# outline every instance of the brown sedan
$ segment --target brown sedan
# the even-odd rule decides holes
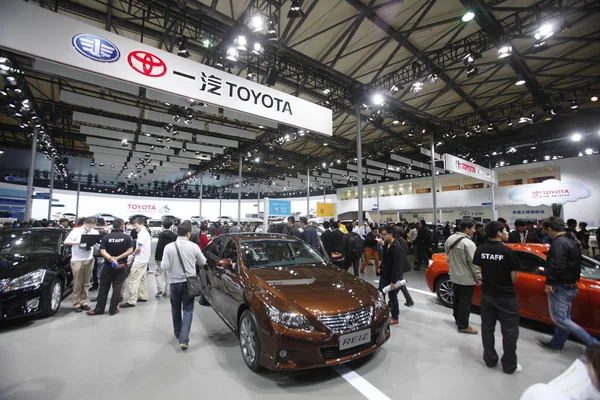
[[[199,301],[204,304],[210,304],[227,325],[238,334],[243,359],[251,370],[258,370],[263,367],[273,370],[292,370],[336,365],[360,358],[376,351],[390,336],[388,306],[374,286],[334,266],[304,242],[294,237],[274,234],[234,234],[219,236],[204,249],[208,263],[200,272],[204,292]]]

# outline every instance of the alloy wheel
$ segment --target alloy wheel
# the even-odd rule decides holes
[[[56,311],[60,305],[62,293],[62,290],[60,282],[55,282],[52,287],[51,298],[51,307],[52,311]]]
[[[248,317],[244,316],[241,321],[240,332],[240,337],[242,353],[247,363],[250,364],[254,363],[256,356],[256,351],[255,330],[252,321]]]
[[[442,301],[449,305],[453,305],[454,295],[454,291],[452,286],[452,282],[448,279],[441,281],[438,289],[438,293]]]

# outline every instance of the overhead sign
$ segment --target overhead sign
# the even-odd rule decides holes
[[[269,200],[269,215],[276,216],[287,216],[291,215],[291,201]]]
[[[332,135],[332,110],[254,82],[132,40],[19,0],[4,0],[0,17],[0,47],[108,77],[226,108],[330,136]]]
[[[590,189],[578,182],[562,182],[554,179],[550,179],[541,183],[528,185],[514,189],[509,192],[509,198],[514,202],[531,206],[550,205],[557,203],[564,204],[568,202],[572,202],[589,197],[591,193]]]
[[[497,183],[497,179],[494,171],[463,159],[457,157],[447,153],[443,153],[445,170],[452,172],[468,176],[473,178],[492,183]]]
[[[318,202],[317,205],[317,211],[316,215],[319,217],[331,217],[335,216],[335,205],[332,203],[322,203]]]

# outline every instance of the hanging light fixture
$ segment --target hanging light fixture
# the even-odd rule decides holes
[[[189,58],[190,55],[189,52],[186,47],[185,40],[184,38],[181,38],[179,42],[178,55],[184,58]]]
[[[264,49],[260,42],[256,42],[253,44],[252,53],[259,56],[263,54],[264,54]]]
[[[512,46],[508,45],[502,45],[498,50],[498,58],[500,59],[508,57],[511,55],[512,55]]]
[[[234,44],[237,49],[242,51],[246,51],[247,49],[247,40],[245,36],[243,35],[238,35],[234,40]]]
[[[287,17],[291,19],[292,18],[298,18],[302,16],[302,13],[300,4],[300,0],[292,0],[291,3],[290,9],[288,12]]]
[[[235,47],[231,46],[233,47],[229,47],[227,51],[226,58],[227,59],[234,62],[237,62],[238,52],[238,51]]]
[[[268,26],[266,36],[267,40],[273,41],[278,40],[277,30],[276,29],[274,19],[271,15]]]

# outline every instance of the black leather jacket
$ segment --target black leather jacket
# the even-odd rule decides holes
[[[581,251],[577,243],[564,234],[555,238],[551,243],[550,249],[548,253],[546,267],[545,266],[546,282],[547,285],[562,284],[574,284],[580,280],[581,268]]]

